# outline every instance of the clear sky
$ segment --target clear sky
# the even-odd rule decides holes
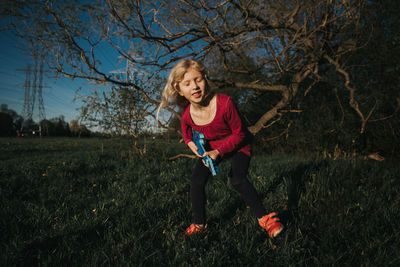
[[[33,67],[33,60],[29,55],[26,46],[23,41],[14,36],[11,32],[4,31],[0,31],[0,104],[7,104],[9,109],[16,111],[21,116],[23,112],[25,90],[24,85],[27,73],[23,71],[30,63]],[[66,123],[76,119],[79,113],[77,109],[81,106],[79,102],[73,103],[73,99],[75,95],[75,91],[81,86],[85,91],[90,85],[86,82],[82,80],[74,80],[63,78],[54,79],[49,77],[49,73],[45,73],[43,77],[43,91],[42,95],[45,111],[46,119],[50,119],[61,115],[65,116]],[[35,122],[39,122],[39,112],[37,96],[33,114],[33,118]]]

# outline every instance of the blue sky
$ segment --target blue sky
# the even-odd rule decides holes
[[[33,59],[28,55],[24,41],[17,38],[10,32],[4,31],[0,31],[0,104],[7,104],[9,109],[15,110],[18,114],[22,115],[25,89],[24,86],[26,74],[23,70],[29,64],[33,64]],[[42,94],[45,110],[46,118],[49,119],[63,115],[67,122],[77,118],[79,111],[80,103],[73,103],[76,89],[87,86],[86,82],[77,80],[73,81],[69,79],[63,78],[56,79],[47,77],[50,74],[45,74],[43,78],[43,94]],[[39,122],[39,115],[38,104],[36,100],[33,116],[34,121]]]

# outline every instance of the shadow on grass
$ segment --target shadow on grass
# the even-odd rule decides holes
[[[306,184],[312,179],[312,173],[316,173],[320,170],[326,167],[326,161],[322,161],[318,162],[314,162],[302,163],[297,166],[293,169],[281,175],[279,179],[279,183],[276,181],[271,185],[268,192],[272,192],[276,190],[278,184],[283,182],[285,176],[286,180],[287,187],[286,189],[288,198],[287,203],[287,210],[278,211],[281,220],[285,225],[292,224],[297,225],[299,221],[299,202],[301,197],[305,192],[306,188]]]
[[[278,189],[282,184],[286,184],[287,201],[286,205],[281,205],[282,207],[286,206],[287,207],[276,211],[281,221],[284,225],[292,224],[298,225],[299,214],[298,209],[301,196],[305,193],[306,185],[312,178],[312,173],[318,173],[320,169],[326,168],[327,162],[325,161],[311,161],[309,162],[300,163],[298,164],[294,163],[295,167],[283,172],[278,175],[271,183],[268,187],[267,190],[263,190],[263,192],[259,192],[260,198],[265,199],[268,195],[272,194],[277,193]]]

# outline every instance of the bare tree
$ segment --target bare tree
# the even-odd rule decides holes
[[[131,89],[127,87],[113,87],[108,91],[104,91],[101,93],[95,91],[92,95],[84,96],[80,97],[82,101],[83,105],[81,109],[81,114],[82,120],[90,123],[90,126],[96,126],[102,128],[111,134],[124,135],[129,135],[137,138],[147,124],[145,119],[148,113],[147,109],[152,106],[137,96],[137,91]]]
[[[171,1],[165,0],[154,1],[146,0],[105,0],[90,4],[73,1],[5,0],[1,12],[9,16],[11,25],[21,37],[34,41],[48,52],[48,64],[55,74],[66,77],[87,79],[92,83],[106,86],[110,88],[121,87],[136,91],[145,105],[139,108],[144,116],[152,116],[159,102],[159,93],[155,93],[154,89],[161,89],[160,81],[171,66],[181,59],[192,57],[221,65],[226,75],[209,74],[218,88],[242,88],[250,94],[261,91],[281,94],[279,99],[270,109],[266,105],[263,113],[249,129],[254,134],[271,125],[277,118],[295,110],[285,110],[298,94],[306,95],[321,80],[327,81],[325,74],[327,69],[332,69],[348,91],[349,104],[360,118],[360,133],[364,132],[367,122],[373,115],[375,107],[363,106],[359,101],[346,65],[347,56],[361,45],[358,40],[357,31],[359,24],[360,12],[365,0],[356,1],[322,0],[289,1],[259,0],[192,1],[184,0]],[[127,80],[104,69],[104,50],[111,47],[115,53],[150,75],[139,79]],[[105,105],[112,103],[112,98],[103,97]],[[181,117],[171,106],[167,111]],[[96,112],[88,105],[87,112]]]

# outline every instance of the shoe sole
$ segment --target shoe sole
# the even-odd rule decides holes
[[[277,236],[282,232],[284,227],[282,226],[279,230],[275,231],[275,232],[271,237],[275,238]]]

